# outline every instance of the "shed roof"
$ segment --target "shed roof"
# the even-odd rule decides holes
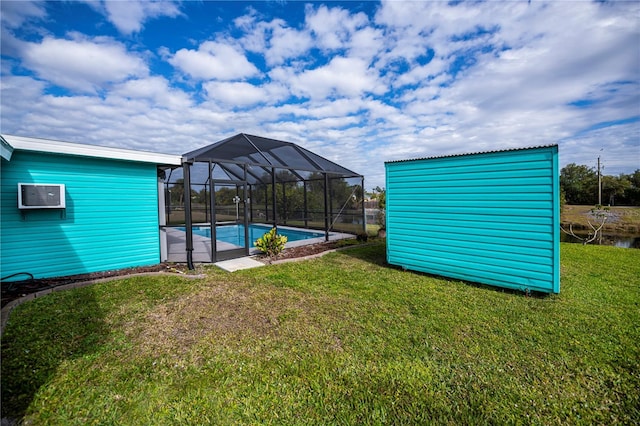
[[[161,165],[170,165],[177,166],[181,165],[181,157],[177,155],[164,154],[133,150],[92,145],[74,143],[52,140],[9,135],[4,134],[0,136],[10,146],[15,150],[19,150],[61,154],[120,160],[151,163]]]
[[[453,154],[438,156],[425,157],[409,159],[394,160],[386,161],[385,164],[390,163],[396,163],[416,161],[426,160],[430,160],[446,158],[466,156],[498,153],[519,151],[526,150],[546,148],[553,147],[557,147],[557,144],[548,144],[550,145],[545,145],[529,147],[516,148],[512,148],[499,150],[495,150],[476,152],[465,153]]]
[[[298,176],[310,173],[327,173],[344,177],[360,177],[362,176],[323,157],[293,143],[269,138],[240,133],[210,145],[190,152],[183,155],[183,160],[187,162],[206,162],[227,163],[222,165],[228,173],[237,176],[241,175],[241,165],[245,164],[267,169],[274,168],[285,169]],[[261,181],[260,175],[254,174],[255,181]]]

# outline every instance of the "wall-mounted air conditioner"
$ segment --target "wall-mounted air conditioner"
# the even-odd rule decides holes
[[[18,183],[18,205],[19,209],[62,209],[66,208],[65,199],[65,184],[46,184],[24,183]]]

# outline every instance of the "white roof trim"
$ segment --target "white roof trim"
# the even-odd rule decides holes
[[[1,135],[15,150],[37,151],[41,152],[82,156],[111,159],[159,164],[174,165],[178,166],[182,164],[181,155],[164,154],[132,150],[66,142],[51,140],[8,135]]]
[[[1,135],[0,136],[0,157],[8,161],[10,161],[13,151],[13,147],[7,143]]]

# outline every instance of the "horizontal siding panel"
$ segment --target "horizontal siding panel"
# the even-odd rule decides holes
[[[406,188],[398,191],[398,195],[412,199],[420,198],[432,201],[446,201],[450,203],[458,201],[484,201],[496,203],[502,203],[512,201],[552,201],[552,194],[548,192],[507,192],[503,191],[490,193],[484,192],[467,191],[463,193],[459,192],[451,192],[433,193],[427,188],[417,187],[415,188]]]
[[[484,279],[489,279],[508,283],[519,286],[526,285],[527,287],[533,282],[538,284],[546,282],[551,278],[551,274],[537,274],[527,271],[521,271],[520,275],[517,271],[510,268],[489,269],[482,267],[478,264],[470,264],[462,262],[449,261],[445,262],[439,262],[432,259],[405,259],[406,269],[415,269],[415,266],[427,267],[432,270],[438,275],[448,276],[443,272],[448,271],[463,274],[467,277],[476,276],[481,273]],[[479,282],[477,279],[469,281]]]
[[[531,150],[527,152],[522,150],[518,151],[490,153],[482,153],[470,155],[422,159],[386,163],[391,168],[401,164],[398,168],[405,169],[421,170],[425,168],[441,168],[445,171],[451,169],[471,167],[484,164],[491,164],[495,165],[515,163],[519,164],[531,161],[552,161],[553,154],[546,152],[546,147],[539,151]],[[424,162],[428,164],[428,167],[423,167]]]
[[[441,267],[438,265],[430,265],[427,267],[424,262],[420,261],[413,263],[403,263],[399,261],[395,262],[392,260],[388,263],[400,266],[406,269],[452,278],[459,279],[465,281],[474,282],[523,291],[528,290],[535,291],[548,292],[548,280],[541,281],[519,277],[514,277],[497,274],[488,274],[483,277],[482,281],[478,281],[478,274],[474,271],[462,269],[453,269],[449,267]]]
[[[48,272],[39,276],[41,277],[71,275],[68,269],[71,264],[74,270],[85,268],[79,272],[73,273],[83,273],[117,269],[116,264],[128,267],[157,264],[158,260],[157,250],[147,249],[130,249],[122,250],[116,245],[74,247],[70,244],[63,243],[54,245],[43,245],[35,251],[19,250],[15,251],[19,256],[3,256],[2,262],[3,276],[18,272],[30,272],[37,276],[34,271],[47,270]],[[156,244],[155,240],[150,240],[150,243]],[[112,251],[106,255],[105,251]],[[49,254],[44,256],[43,252]]]
[[[439,232],[441,233],[430,233],[433,238],[437,235],[441,238],[445,238],[454,240],[467,242],[467,244],[475,244],[482,243],[502,246],[505,247],[517,247],[532,248],[548,250],[553,248],[553,241],[543,241],[533,240],[526,238],[522,235],[516,235],[505,237],[480,235],[462,234],[458,234]],[[414,235],[419,235],[417,228],[410,232],[406,231],[404,233],[393,228],[387,228],[387,241],[396,241],[400,242]],[[391,239],[388,238],[391,233]],[[422,238],[428,238],[427,236]]]
[[[86,235],[106,235],[126,241],[126,231],[134,231],[138,237],[148,234],[158,233],[157,224],[150,220],[144,221],[136,221],[116,223],[108,222],[97,224],[95,222],[77,223],[66,223],[54,229],[44,221],[37,224],[30,224],[21,228],[17,226],[8,226],[2,229],[2,234],[3,238],[10,238],[24,236],[25,232],[36,234],[38,235],[38,242],[42,242],[58,238],[62,235],[66,238],[85,238]]]
[[[421,174],[419,182],[435,182],[464,181],[482,179],[517,179],[539,177],[551,177],[549,171],[544,169],[524,169],[518,170],[516,176],[512,170],[502,171],[470,172],[465,173],[445,174],[433,174],[429,175]],[[398,172],[389,174],[389,178],[392,183],[394,180],[403,181],[407,180],[412,181],[416,178],[416,174],[407,172],[403,173]]]
[[[519,239],[529,241],[552,241],[552,232],[543,233],[539,232],[535,232],[529,229],[516,232],[512,230],[504,230],[493,227],[486,227],[482,228],[458,226],[449,226],[445,227],[429,224],[424,224],[417,228],[413,227],[409,224],[404,225],[394,225],[390,227],[394,234],[422,236],[435,235],[440,234],[444,229],[449,235],[459,237],[466,239],[474,238],[481,239],[494,237],[498,238]]]
[[[481,208],[471,207],[462,207],[454,209],[454,212],[460,214],[473,215],[504,216],[542,217],[546,217],[550,214],[547,210],[539,209],[518,209],[506,207]],[[452,209],[448,206],[429,206],[424,210],[433,213],[452,214]],[[412,204],[409,202],[404,205],[405,209],[411,208],[416,211],[419,211],[419,204]],[[404,207],[400,203],[399,208]],[[390,216],[393,217],[393,211]],[[387,199],[387,203],[391,202]]]
[[[109,263],[105,265],[105,258],[104,254],[87,252],[80,256],[65,255],[51,256],[44,258],[41,253],[26,253],[19,258],[11,257],[3,260],[3,276],[10,275],[4,272],[5,267],[18,272],[28,272],[33,274],[37,277],[58,276],[70,275],[78,273],[84,273],[117,269],[117,265],[125,264],[125,267],[142,266],[156,264],[159,262],[153,257],[152,259],[153,252],[132,250],[125,253],[114,253],[114,255],[108,257]],[[35,271],[44,271],[48,271],[47,274],[37,275]],[[52,269],[61,272],[56,272],[57,275],[49,275]],[[79,270],[81,271],[70,273],[68,269]],[[61,253],[67,253],[63,245]]]
[[[552,234],[553,230],[551,221],[547,219],[546,223],[533,223],[515,222],[496,220],[486,221],[481,220],[483,216],[442,217],[437,215],[427,216],[420,213],[410,212],[406,212],[401,214],[399,213],[393,216],[392,221],[393,226],[401,227],[404,224],[410,223],[417,220],[421,220],[428,224],[441,227],[462,226],[468,228],[478,228],[482,229],[491,228],[518,232],[522,232],[524,226],[529,232],[544,233]]]
[[[156,248],[152,245],[157,241],[157,235],[150,235],[145,238],[135,235],[135,245],[132,244],[130,247],[126,247],[132,240],[123,235],[114,237],[105,234],[101,235],[96,235],[92,236],[92,241],[78,237],[69,239],[68,242],[73,246],[75,250],[83,255],[83,259],[88,258],[94,255],[99,256],[105,256],[105,250],[111,258],[119,257],[121,252],[127,255],[133,255],[137,253],[154,253]],[[120,249],[123,244],[125,246],[125,250]]]
[[[398,196],[411,195],[413,191],[420,194],[428,195],[432,194],[436,195],[445,194],[462,194],[466,195],[475,194],[508,194],[531,193],[549,193],[549,188],[545,185],[517,185],[513,184],[508,186],[501,186],[498,191],[494,186],[477,186],[473,187],[463,186],[448,186],[444,185],[438,186],[431,185],[425,186],[417,186],[413,184],[405,187],[399,186],[393,196]]]
[[[491,243],[475,242],[471,244],[465,239],[448,239],[444,240],[437,237],[425,237],[418,239],[407,236],[398,241],[399,248],[394,249],[394,251],[403,252],[407,250],[417,251],[418,250],[406,248],[407,247],[414,247],[413,244],[421,244],[427,250],[436,249],[441,246],[446,247],[445,251],[454,249],[463,251],[470,250],[477,250],[489,253],[493,253],[493,257],[504,257],[506,254],[513,255],[515,259],[527,260],[534,263],[541,264],[547,264],[552,258],[553,253],[551,249],[538,248],[534,248],[527,246],[503,245],[499,245]],[[391,243],[396,244],[396,240],[392,240]]]
[[[489,277],[519,284],[528,282],[529,280],[544,281],[550,278],[551,274],[538,273],[510,267],[500,263],[480,263],[477,259],[455,258],[450,258],[434,255],[419,257],[412,253],[408,253],[401,258],[406,262],[412,262],[421,261],[435,268],[446,269],[467,273],[481,274]]]
[[[546,250],[546,256],[537,258],[533,262],[530,254],[517,254],[504,251],[500,252],[496,251],[482,250],[469,246],[460,246],[449,244],[443,241],[425,243],[425,249],[432,253],[444,254],[446,258],[455,259],[453,258],[465,259],[470,261],[485,262],[497,265],[507,266],[516,270],[528,271],[549,274],[553,273],[553,262],[551,250]],[[397,250],[394,254],[403,258],[417,253],[408,246],[406,248]]]
[[[33,251],[22,250],[20,256],[11,256],[3,257],[3,265],[37,262],[56,264],[69,259],[83,263],[92,259],[101,259],[108,258],[112,259],[121,258],[127,258],[142,254],[148,255],[156,251],[146,248],[134,248],[122,250],[112,244],[105,245],[101,244],[81,244],[73,245],[72,242],[61,242],[60,244],[54,245],[44,245]],[[54,250],[57,249],[59,255],[50,255],[47,259],[42,256],[42,249]],[[108,249],[112,253],[105,254]],[[149,240],[150,243],[155,240]]]
[[[553,222],[553,218],[547,215],[533,216],[511,216],[507,214],[503,215],[491,214],[487,215],[479,214],[468,214],[457,211],[447,212],[446,216],[440,212],[408,210],[396,212],[394,208],[394,212],[391,216],[393,221],[402,219],[409,220],[423,220],[427,222],[437,219],[451,220],[455,222],[460,221],[474,221],[483,222],[489,224],[493,223],[520,224],[524,226],[531,225],[551,225]],[[389,218],[386,222],[389,223]]]
[[[1,243],[3,276],[15,272],[31,272],[37,277],[60,276],[156,264],[160,259],[157,200],[157,174],[155,165],[151,164],[50,154],[28,153],[17,151],[11,161],[2,163],[2,239]],[[46,183],[65,183],[67,209],[63,211],[29,211],[22,214],[17,208],[17,182]]]
[[[459,173],[467,173],[471,172],[476,173],[480,172],[482,173],[500,171],[507,171],[512,172],[526,170],[543,170],[548,173],[548,160],[542,160],[532,159],[528,161],[519,161],[507,163],[487,162],[479,164],[456,165],[455,162],[451,162],[447,165],[443,165],[439,167],[434,167],[424,168],[423,162],[419,161],[408,163],[399,168],[393,168],[390,175],[391,177],[404,176],[409,176],[418,172],[423,176],[440,175],[449,175],[453,176]]]
[[[411,269],[495,285],[552,292],[559,291],[558,230],[558,195],[557,146],[540,148],[400,162],[386,163],[387,241],[388,262]]]
[[[493,201],[479,200],[464,200],[458,199],[454,200],[438,199],[425,199],[417,198],[415,199],[408,199],[403,203],[398,203],[398,207],[404,207],[408,209],[415,208],[430,208],[434,207],[459,208],[463,208],[472,207],[481,209],[484,208],[492,208],[536,209],[548,211],[554,204],[550,201],[523,201],[513,200],[508,202],[498,203]]]
[[[451,187],[455,188],[460,187],[472,188],[477,187],[485,187],[489,186],[494,187],[496,192],[500,192],[500,187],[517,185],[521,186],[528,185],[549,185],[553,184],[553,178],[550,176],[540,176],[542,177],[512,178],[477,179],[459,180],[452,180],[448,181],[444,180],[439,181],[435,186],[444,188]],[[413,187],[430,186],[433,181],[420,178],[416,175],[412,181],[402,181],[394,182],[390,179],[387,184],[392,186],[396,184],[400,185],[405,184]]]
[[[554,269],[550,266],[530,264],[525,263],[526,268],[522,268],[522,263],[518,263],[498,258],[472,257],[461,256],[453,257],[444,257],[453,253],[440,251],[438,256],[431,256],[421,257],[422,261],[430,265],[451,266],[457,268],[463,268],[468,271],[474,270],[480,273],[490,273],[503,274],[515,277],[521,277],[526,279],[547,280],[551,278]],[[413,259],[411,251],[404,253],[398,253],[398,256],[406,261]]]

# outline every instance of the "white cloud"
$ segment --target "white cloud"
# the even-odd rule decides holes
[[[122,34],[129,34],[141,31],[145,22],[150,19],[163,16],[174,17],[181,15],[180,9],[176,3],[168,1],[150,1],[129,0],[125,1],[103,1],[104,12],[109,20]]]
[[[286,98],[289,94],[286,88],[280,85],[274,84],[259,86],[244,82],[221,82],[213,81],[202,84],[205,90],[209,99],[220,102],[231,107],[244,107],[257,104],[274,104]]]
[[[17,28],[25,24],[25,22],[32,20],[39,20],[45,18],[47,14],[45,7],[45,3],[42,1],[0,1],[0,21],[3,27],[10,28]]]
[[[24,65],[37,73],[39,77],[52,83],[70,89],[85,92],[94,92],[107,83],[119,82],[131,77],[144,76],[148,73],[148,68],[144,61],[137,56],[127,51],[124,45],[108,38],[81,39],[62,39],[47,37],[38,43],[24,43],[21,53]]]
[[[368,19],[367,15],[361,12],[353,15],[347,10],[338,7],[332,8],[322,5],[315,10],[312,5],[307,5],[306,10],[306,25],[316,37],[316,43],[319,48],[332,50],[344,48],[347,44],[356,30],[363,27],[368,24]]]
[[[247,59],[243,52],[228,44],[210,41],[201,44],[197,50],[181,49],[175,53],[175,55],[169,59],[170,63],[195,79],[208,80],[216,79],[223,80],[232,80],[241,79],[253,76],[259,73],[258,69]]]
[[[383,31],[380,29],[369,27],[365,27],[354,32],[349,45],[348,56],[360,58],[368,62],[372,62],[377,55],[385,49],[385,40]]]
[[[281,19],[275,19],[268,22],[262,22],[258,21],[253,10],[249,14],[235,20],[235,25],[247,32],[240,40],[241,45],[249,51],[259,53],[263,55],[268,66],[276,66],[304,55],[313,45],[313,41],[308,31],[303,30],[299,30],[289,27],[285,21]]]
[[[422,84],[429,83],[429,81],[440,75],[447,72],[450,65],[450,63],[439,58],[432,58],[426,65],[420,66],[415,66],[411,68],[406,72],[399,75],[391,83],[394,87],[399,88],[406,85]],[[430,86],[434,86],[433,82],[431,82]]]
[[[640,168],[640,127],[635,123],[626,123],[589,131],[562,141],[560,154],[563,164],[573,163],[587,165],[595,168],[598,156],[602,157],[603,174],[616,175],[623,173],[630,173]],[[631,162],[632,168],[628,167]]]
[[[335,57],[327,65],[311,70],[306,70],[292,77],[291,82],[292,91],[303,96],[308,96],[314,99],[323,99],[334,95],[339,96],[356,97],[368,93],[382,94],[387,90],[379,82],[376,70],[369,68],[366,62],[358,58]]]
[[[318,119],[322,119],[330,117],[340,117],[347,116],[361,112],[364,108],[364,103],[358,100],[341,98],[341,99],[315,102],[312,104],[304,104],[300,106],[297,115],[305,117],[309,117]]]
[[[297,58],[309,50],[312,46],[312,38],[305,32],[289,28],[283,25],[274,25],[271,29],[271,37],[269,41],[269,47],[265,53],[265,57],[269,65],[275,65],[283,63],[291,58]]]
[[[45,83],[26,76],[6,76],[4,74],[0,80],[0,98],[2,101],[2,124],[3,132],[7,130],[7,123],[11,123],[10,128],[24,121],[30,121],[25,117],[33,107],[33,102],[37,102],[42,95],[45,89]]]
[[[111,95],[134,99],[145,99],[151,101],[156,107],[172,109],[184,109],[190,107],[193,103],[189,95],[177,89],[170,87],[169,82],[163,77],[156,76],[146,78],[130,80],[118,85],[111,91]]]

